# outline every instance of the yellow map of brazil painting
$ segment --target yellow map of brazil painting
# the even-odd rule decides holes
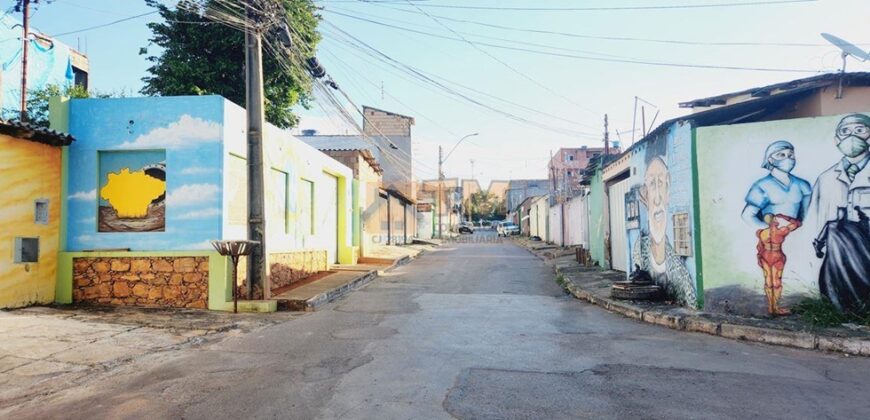
[[[142,165],[142,155],[130,156],[131,163],[139,163],[134,166],[121,168],[116,171],[111,170],[124,163],[122,157],[113,152],[107,164],[101,180],[99,215],[99,232],[153,232],[165,230],[165,198],[166,194],[165,163],[159,162]],[[130,169],[138,167],[142,169]]]

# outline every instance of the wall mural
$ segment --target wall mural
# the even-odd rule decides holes
[[[161,232],[165,230],[166,198],[166,176],[165,151],[118,151],[118,152],[99,152],[99,166],[100,172],[98,226],[98,232]]]
[[[691,148],[691,128],[687,125],[674,125],[667,133],[650,140],[642,147],[636,149],[632,158],[632,189],[627,195],[627,204],[633,207],[626,213],[630,252],[629,270],[639,269],[649,272],[654,281],[665,289],[668,296],[685,306],[696,307],[697,301],[694,261],[691,254],[692,246],[675,248],[676,241],[691,244],[691,229],[687,229],[681,224],[678,230],[673,222],[692,213]],[[677,239],[675,232],[682,236]]]
[[[840,310],[852,309],[867,302],[870,297],[870,172],[869,165],[870,115],[850,114],[845,116],[813,118],[702,128],[697,131],[699,185],[704,266],[704,291],[708,308],[728,312],[780,315],[789,313],[788,305],[808,296],[825,296]],[[763,157],[760,171],[745,159],[747,152]],[[728,182],[722,182],[721,173],[729,173]]]

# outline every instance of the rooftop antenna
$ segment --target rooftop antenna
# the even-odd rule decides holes
[[[851,43],[838,37],[828,33],[821,33],[822,37],[842,51],[841,55],[843,63],[840,71],[841,77],[839,83],[838,91],[836,99],[841,99],[843,91],[843,75],[845,74],[847,61],[847,57],[851,56],[863,62],[870,60],[870,53],[864,51],[858,47]]]

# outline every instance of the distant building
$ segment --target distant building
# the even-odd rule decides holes
[[[589,164],[590,160],[605,153],[605,148],[592,148],[584,146],[579,148],[562,148],[557,151],[549,161],[548,170],[548,175],[550,182],[550,187],[554,191],[553,197],[555,201],[567,199],[576,195],[581,191],[580,182],[583,172]],[[609,154],[619,154],[621,153],[618,147],[612,147]]]
[[[28,91],[40,89],[50,85],[63,86],[69,84],[88,86],[88,78],[89,64],[86,56],[66,45],[41,33],[31,30],[31,38],[28,50]],[[21,23],[8,15],[0,17],[0,55],[0,108],[4,117],[13,119],[20,110],[21,88],[22,35]]]
[[[506,210],[512,211],[529,196],[544,195],[549,195],[549,179],[539,179],[537,180],[511,180],[506,191]]]
[[[510,181],[506,180],[492,180],[488,188],[487,189],[487,193],[496,197],[498,201],[505,200],[507,190],[509,186]]]

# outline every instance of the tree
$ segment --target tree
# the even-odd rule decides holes
[[[142,79],[145,85],[140,92],[147,95],[195,95],[218,94],[244,107],[245,101],[245,39],[242,31],[206,18],[204,8],[216,0],[198,1],[185,0],[174,8],[164,5],[158,0],[145,0],[148,5],[157,9],[164,21],[147,24],[153,33],[149,43],[161,48],[160,53],[146,57],[153,64],[147,70],[149,75]],[[311,99],[311,82],[301,61],[277,57],[265,49],[263,59],[266,120],[279,127],[287,129],[296,125],[297,119],[291,108],[298,103],[307,109]],[[320,18],[311,0],[277,0],[282,2],[287,14],[287,24],[292,28],[294,47],[306,57],[312,57],[321,36],[315,31]],[[148,47],[140,49],[140,54],[149,55]],[[281,63],[289,63],[289,69]]]
[[[504,204],[504,200],[499,200],[496,196],[485,191],[481,191],[472,194],[470,198],[472,213],[472,218],[475,220],[483,219],[490,220],[499,220],[505,218]]]
[[[41,88],[28,90],[26,112],[28,118],[27,122],[35,126],[45,128],[49,128],[49,101],[51,97],[61,96],[75,99],[79,98],[100,97],[108,97],[111,95],[95,94],[87,91],[83,86],[77,85],[68,85],[64,87],[54,84],[50,84]],[[20,116],[20,108],[3,108],[2,113],[7,119],[18,120]]]

